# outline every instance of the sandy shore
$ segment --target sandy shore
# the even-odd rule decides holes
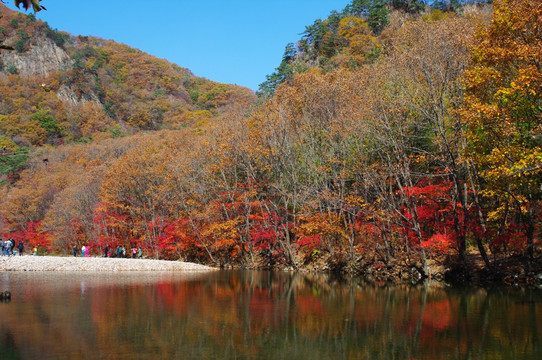
[[[187,271],[191,272],[198,271],[211,271],[216,269],[206,266],[192,263],[177,261],[142,259],[87,257],[35,256],[27,255],[25,256],[0,256],[0,271],[84,271],[107,272],[130,271]]]

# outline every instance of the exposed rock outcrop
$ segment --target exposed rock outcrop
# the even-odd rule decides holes
[[[99,98],[93,92],[89,92],[80,97],[69,87],[65,85],[61,85],[57,91],[57,95],[60,100],[64,102],[70,103],[72,105],[76,105],[80,103],[85,103],[91,101],[95,102],[96,104],[100,104]]]
[[[22,53],[15,51],[4,51],[0,53],[0,60],[2,61],[4,69],[3,72],[7,72],[10,66],[14,66],[20,76],[27,77],[37,75],[47,75],[55,71],[71,66],[71,60],[69,56],[62,48],[58,46],[51,40],[45,37],[37,37],[32,40],[29,50]]]

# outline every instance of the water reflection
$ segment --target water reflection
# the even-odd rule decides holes
[[[11,303],[0,303],[0,358],[21,359],[266,359],[542,359],[538,329],[541,319],[541,292],[532,290],[452,288],[435,285],[382,287],[335,279],[325,276],[268,272],[216,272],[207,274],[143,273],[113,274],[65,273],[4,273],[0,275],[0,291],[10,290],[13,294]]]

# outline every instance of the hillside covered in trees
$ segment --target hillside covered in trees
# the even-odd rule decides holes
[[[249,268],[287,267],[344,270],[386,278],[435,275],[440,270],[461,279],[509,277],[512,273],[529,282],[541,271],[539,258],[541,178],[542,4],[526,0],[485,2],[440,1],[429,4],[414,0],[353,0],[347,7],[309,25],[296,43],[288,44],[282,62],[260,87],[258,103],[250,90],[194,77],[189,71],[111,41],[76,37],[53,30],[29,16],[3,10],[0,33],[13,40],[15,51],[1,53],[0,138],[5,147],[0,164],[4,177],[0,200],[4,236],[41,246],[42,251],[66,252],[74,245],[87,245],[98,254],[105,248],[141,246],[149,256]],[[23,59],[48,44],[59,64],[38,75]]]
[[[249,89],[218,83],[194,76],[189,70],[113,41],[84,36],[72,36],[67,33],[52,29],[45,23],[36,19],[32,13],[28,15],[10,10],[1,4],[0,37],[3,43],[11,45],[15,50],[0,52],[0,104],[0,133],[5,146],[13,141],[19,146],[32,147],[90,141],[107,137],[129,135],[146,130],[175,129],[192,125],[199,121],[208,121],[229,110],[231,106],[248,105],[256,99]]]

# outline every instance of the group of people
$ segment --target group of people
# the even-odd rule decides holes
[[[90,256],[90,252],[87,246],[83,245],[81,248],[81,256],[84,257],[88,257]],[[74,245],[73,248],[73,255],[75,258],[78,254],[78,249],[76,245]]]
[[[14,254],[15,243],[14,239],[10,238],[10,239],[4,241],[0,241],[1,254],[4,256],[8,256],[8,257]],[[18,253],[21,257],[23,255],[24,245],[23,241],[20,241],[17,248],[18,248]]]
[[[109,257],[126,258],[130,255],[127,256],[127,249],[123,246],[117,246],[116,252],[111,252],[107,245],[104,249],[103,257]],[[142,259],[143,252],[141,247],[138,248],[134,247],[131,250],[131,256],[133,259],[137,258]],[[81,248],[81,257],[90,256],[88,247],[83,245]],[[73,255],[75,258],[78,254],[78,249],[75,244],[73,247]]]
[[[127,257],[127,251],[125,247],[123,246],[117,246],[116,251],[116,257],[121,258],[125,258],[130,256],[128,255]],[[142,251],[141,247],[137,248],[132,246],[131,250],[131,254],[133,259],[137,258],[141,259],[142,257]],[[112,257],[112,254],[108,251],[110,250],[107,246],[104,250],[104,257]]]

